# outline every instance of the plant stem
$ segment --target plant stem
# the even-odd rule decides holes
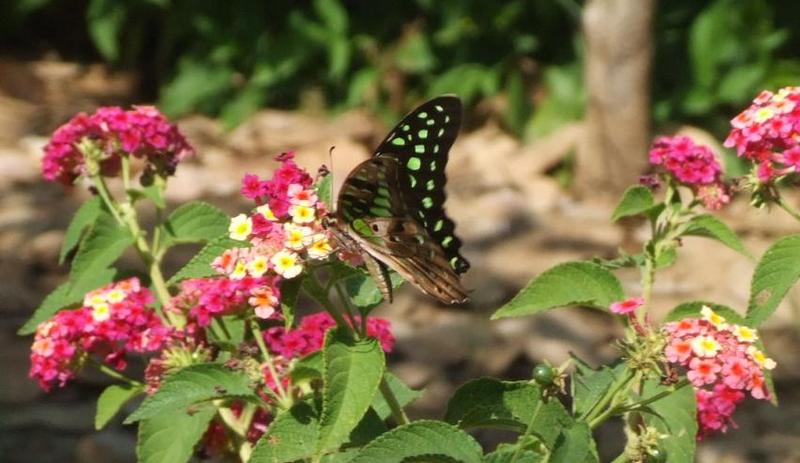
[[[626,369],[625,374],[620,376],[612,385],[602,398],[592,406],[590,410],[580,418],[586,421],[592,423],[599,411],[601,415],[606,408],[619,393],[623,388],[627,386],[636,374],[630,369]]]
[[[310,271],[308,277],[305,281],[310,288],[309,295],[323,307],[332,317],[336,322],[338,327],[344,328],[348,328],[349,326],[340,313],[333,305],[328,298],[328,292],[323,289],[316,276],[315,272]]]
[[[144,384],[134,379],[130,378],[105,364],[94,359],[90,357],[90,362],[98,368],[98,370],[110,377],[127,383],[132,386],[137,387],[144,387]]]
[[[286,410],[290,405],[286,391],[282,384],[275,368],[268,350],[265,344],[262,333],[257,321],[254,319],[250,319],[250,325],[251,331],[260,350],[263,358],[272,377],[278,391],[279,405]]]
[[[98,174],[89,177],[97,190],[99,195],[113,216],[120,225],[125,224],[117,208],[116,202],[115,202],[108,189],[107,185],[102,177]]]
[[[388,404],[394,419],[398,425],[404,425],[410,422],[406,414],[390,387],[384,374],[379,386],[380,391],[384,399]]]
[[[629,405],[625,407],[623,411],[634,411],[649,404],[657,401],[677,391],[690,384],[690,383],[687,379],[683,379],[667,391],[663,391],[653,396],[639,402],[634,403]]]
[[[783,197],[779,196],[777,202],[778,205],[786,212],[790,215],[796,220],[800,221],[800,212],[796,211],[792,206],[787,203]]]
[[[522,441],[526,437],[530,435],[533,431],[533,428],[537,417],[542,405],[545,400],[545,397],[540,397],[540,400],[538,400],[535,408],[533,413],[524,433],[518,438],[518,442]],[[517,448],[512,456],[510,462],[512,463],[516,462],[517,459],[523,450],[522,446],[517,446]]]
[[[335,282],[334,286],[338,296],[345,308],[345,313],[350,321],[350,325],[356,334],[361,337],[366,336],[366,331],[362,331],[359,324],[357,322],[354,314],[354,310],[352,306],[351,301],[347,296],[346,292],[339,282]]]

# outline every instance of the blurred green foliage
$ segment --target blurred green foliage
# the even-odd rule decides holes
[[[97,56],[121,68],[136,69],[158,97],[162,108],[172,116],[195,110],[218,116],[231,127],[262,106],[293,107],[317,104],[332,112],[362,105],[393,119],[421,98],[443,93],[457,93],[469,104],[479,104],[474,115],[499,118],[508,129],[523,136],[538,136],[582,115],[585,102],[582,80],[580,13],[583,2],[575,0],[419,0],[399,2],[370,2],[354,0],[229,0],[225,2],[210,0],[21,0],[0,7],[0,39],[19,44],[42,33],[34,26],[46,20],[57,21],[71,2],[73,14],[81,14],[81,26],[74,33],[84,33]],[[656,50],[653,77],[654,118],[659,125],[683,119],[723,134],[728,120],[760,90],[795,83],[800,72],[800,5],[786,0],[671,0],[659,2],[655,25]],[[64,44],[53,39],[49,45],[58,48]]]

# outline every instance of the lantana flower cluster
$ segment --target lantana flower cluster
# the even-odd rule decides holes
[[[697,144],[689,137],[680,135],[670,137],[664,136],[656,138],[649,152],[650,164],[657,166],[661,166],[678,182],[691,188],[707,209],[717,210],[731,201],[727,187],[721,179],[722,173],[721,167],[711,148],[705,145]]]
[[[188,314],[190,318],[200,327],[209,326],[212,318],[241,312],[249,308],[254,308],[256,316],[266,319],[276,315],[276,309],[280,302],[280,291],[278,287],[278,278],[274,276],[246,276],[241,278],[229,278],[225,277],[188,279],[181,282],[178,294],[171,301],[172,308]]]
[[[173,330],[163,324],[157,315],[148,305],[153,302],[153,297],[149,290],[141,286],[138,278],[130,278],[87,293],[81,308],[62,311],[38,326],[31,352],[30,378],[36,379],[43,390],[48,391],[55,385],[62,387],[74,376],[90,355],[96,355],[105,363],[118,370],[124,370],[126,366],[125,354],[129,352],[153,352],[159,350],[168,340]]]
[[[699,439],[716,431],[726,431],[729,425],[735,426],[732,417],[737,405],[744,399],[747,392],[755,399],[769,399],[769,394],[765,384],[764,370],[773,369],[776,365],[774,361],[766,356],[755,344],[758,338],[756,330],[743,325],[731,324],[708,306],[703,306],[701,319],[689,318],[664,324],[664,329],[668,337],[665,353],[667,360],[686,369],[688,379],[695,388],[698,408]]]
[[[195,152],[175,125],[170,123],[154,106],[135,106],[130,111],[117,107],[102,107],[89,116],[81,112],[55,131],[49,143],[45,146],[42,170],[45,179],[71,186],[79,177],[88,175],[85,149],[80,148],[85,139],[92,143],[98,156],[97,161],[103,174],[114,175],[120,170],[120,154],[124,153],[147,160],[147,171],[167,175],[173,174],[178,163]]]
[[[757,164],[757,177],[762,182],[769,182],[781,176],[796,172],[800,169],[800,87],[785,87],[776,92],[762,91],[749,107],[735,117],[731,122],[733,128],[725,141],[724,146],[731,148],[735,147],[739,156],[744,157]]]
[[[282,279],[292,279],[302,273],[306,259],[324,259],[333,251],[321,220],[327,213],[325,206],[318,198],[313,188],[313,178],[293,161],[293,153],[285,153],[276,158],[282,163],[269,180],[263,180],[250,173],[243,178],[242,191],[243,195],[255,201],[257,205],[251,214],[240,214],[232,219],[229,228],[229,235],[233,240],[247,241],[250,246],[228,249],[212,263],[213,268],[230,280],[239,281],[226,286],[248,287],[249,293],[246,299],[260,318],[270,318],[278,315],[279,297],[278,285]]]

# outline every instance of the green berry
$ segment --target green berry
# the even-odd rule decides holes
[[[544,364],[539,364],[534,368],[533,373],[533,378],[539,385],[546,386],[552,385],[554,380],[556,376],[556,372],[554,368],[548,365]]]

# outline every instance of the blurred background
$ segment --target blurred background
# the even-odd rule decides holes
[[[622,330],[609,316],[578,308],[547,313],[537,317],[488,322],[488,317],[534,275],[564,260],[614,255],[619,248],[634,250],[648,235],[640,225],[612,226],[608,219],[620,192],[647,169],[647,148],[654,134],[680,131],[712,145],[723,159],[728,176],[742,175],[744,166],[718,143],[728,134],[728,121],[761,91],[800,82],[800,6],[790,0],[509,0],[418,0],[405,2],[250,0],[5,0],[0,7],[0,462],[134,462],[135,430],[116,424],[100,433],[93,433],[94,400],[107,382],[91,375],[46,396],[27,377],[30,340],[14,334],[50,290],[63,281],[68,269],[56,264],[64,228],[86,194],[43,182],[38,174],[42,148],[52,130],[76,113],[104,105],[155,104],[177,121],[199,155],[181,165],[167,192],[171,204],[202,197],[235,215],[249,205],[237,194],[242,173],[269,174],[274,154],[296,149],[299,162],[313,171],[328,160],[329,147],[334,146],[334,173],[341,179],[352,164],[365,157],[403,113],[429,96],[455,92],[467,105],[466,121],[448,164],[448,211],[455,220],[473,268],[464,279],[474,289],[472,302],[463,308],[444,308],[409,288],[377,313],[392,320],[399,342],[391,366],[408,383],[427,392],[410,410],[413,417],[439,417],[454,387],[481,374],[524,379],[542,358],[559,364],[573,352],[595,365],[615,358],[612,341]],[[780,407],[747,401],[735,415],[739,428],[699,444],[699,462],[800,462],[800,360],[800,305],[792,305],[793,293],[763,330],[768,352],[779,362],[775,375]],[[655,306],[662,314],[682,301],[703,299],[745,310],[753,264],[716,243],[686,239],[677,264],[662,273],[655,287]],[[721,213],[757,256],[780,235],[797,232],[798,224],[776,211],[753,210],[741,196]],[[620,429],[612,423],[595,434],[605,460],[621,451]],[[168,272],[180,267],[195,249],[187,248],[168,255]],[[624,270],[625,293],[638,294],[638,274]],[[489,447],[509,436],[485,433],[477,436]],[[124,257],[122,266],[137,267],[135,256]]]

